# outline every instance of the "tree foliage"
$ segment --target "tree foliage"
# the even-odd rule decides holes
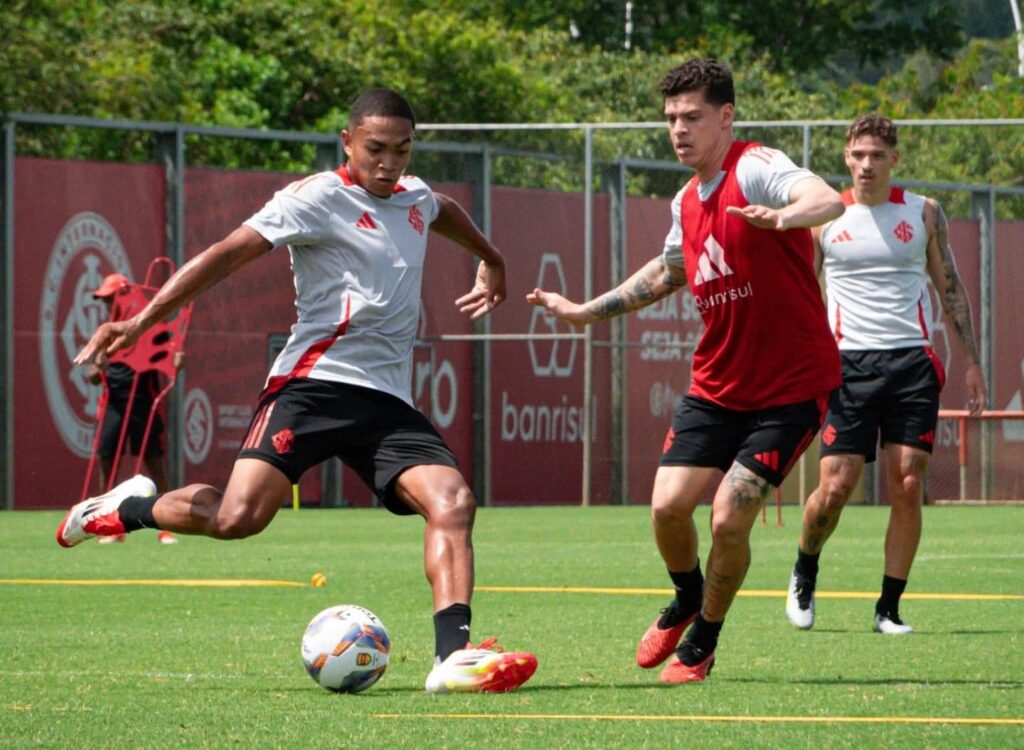
[[[962,47],[950,2],[857,0],[651,1],[633,3],[633,48],[624,51],[624,3],[619,0],[91,0],[9,0],[0,9],[0,110],[326,133],[343,128],[350,101],[367,86],[393,86],[409,95],[422,122],[592,122],[660,120],[661,102],[655,86],[661,73],[693,53],[713,55],[733,65],[737,82],[739,120],[847,119],[868,110],[900,118],[1024,117],[1024,95],[1012,40],[976,40]],[[1021,129],[931,129],[909,140],[902,167],[935,179],[1021,185],[1024,163]],[[457,138],[563,158],[497,163],[496,175],[522,185],[554,173],[567,185],[579,186],[582,133],[552,131],[523,133],[482,132]],[[152,159],[154,147],[150,136],[78,128],[18,127],[19,152],[109,159]],[[189,162],[303,170],[312,162],[311,147],[286,143],[232,141],[196,137],[189,139]],[[662,131],[601,132],[595,143],[599,159],[670,159]],[[815,158],[841,172],[841,139],[815,139]],[[905,54],[904,62],[875,83],[860,76],[861,60],[881,69]],[[789,151],[800,147],[799,131],[773,136]]]

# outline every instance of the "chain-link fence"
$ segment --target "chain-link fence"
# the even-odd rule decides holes
[[[522,299],[536,285],[583,300],[617,284],[660,251],[670,223],[669,201],[689,176],[672,158],[664,127],[657,122],[595,125],[421,125],[411,171],[461,201],[508,258],[510,300],[477,326],[452,313],[452,301],[472,283],[473,262],[454,245],[432,241],[425,278],[421,327],[413,387],[418,405],[438,424],[484,503],[646,503],[675,400],[688,388],[690,353],[701,331],[700,317],[687,289],[636,314],[578,331],[545,316]],[[84,460],[71,434],[88,429],[88,394],[71,384],[69,352],[84,333],[66,323],[89,301],[66,291],[89,275],[166,253],[178,266],[235,227],[295,175],[336,166],[344,158],[337,136],[12,115],[4,125],[3,228],[4,415],[3,492],[6,507],[26,505],[18,489],[39,480],[40,452],[65,452],[70,466]],[[1022,121],[899,122],[903,157],[894,182],[939,199],[947,209],[961,276],[972,299],[992,409],[1019,410],[1024,379],[1024,343],[1018,330],[1018,251],[1024,242],[1024,188],[937,180],[935,163],[961,157],[965,144],[981,166],[998,157],[1000,145],[1020,142]],[[177,394],[171,454],[176,478],[223,483],[266,365],[267,348],[290,327],[292,287],[283,259],[228,281],[197,306],[190,363]],[[1024,423],[1003,419],[965,424],[942,420],[927,489],[928,498],[1017,499],[1020,494]],[[845,121],[737,123],[736,134],[779,148],[838,186],[846,180],[842,154]],[[951,375],[941,405],[951,411],[964,405],[963,360],[935,304],[936,349]],[[303,491],[329,504],[369,502],[356,481],[332,462]],[[815,448],[782,489],[786,502],[798,502],[816,481]],[[860,497],[869,502],[884,500],[884,483],[869,473]],[[58,481],[29,505],[67,504]],[[101,236],[76,240],[67,233],[93,231],[103,218]],[[251,313],[254,287],[262,292],[259,314]],[[27,406],[41,381],[39,409]]]

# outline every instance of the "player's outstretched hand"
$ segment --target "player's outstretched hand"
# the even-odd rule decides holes
[[[783,215],[777,210],[762,205],[748,205],[742,208],[730,206],[726,209],[728,214],[742,218],[755,227],[782,231],[787,229]]]
[[[536,288],[526,295],[526,301],[531,304],[545,309],[546,314],[560,319],[577,326],[582,326],[586,324],[583,306],[573,302],[554,292],[549,292]]]
[[[455,302],[461,312],[469,314],[472,321],[489,313],[506,299],[505,270],[503,264],[490,265],[481,261],[478,268],[473,290],[459,298]]]
[[[94,363],[100,366],[104,365],[115,352],[131,347],[141,333],[133,324],[131,320],[109,322],[101,324],[91,338],[74,359],[74,364],[81,364]]]
[[[972,416],[977,416],[981,414],[986,405],[987,399],[987,395],[983,372],[981,366],[975,362],[968,367],[966,374],[966,382],[968,394],[967,408]]]

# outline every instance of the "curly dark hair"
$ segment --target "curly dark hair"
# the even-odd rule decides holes
[[[408,101],[401,95],[393,90],[385,88],[373,88],[362,92],[350,106],[348,127],[353,128],[358,126],[365,117],[379,116],[404,118],[409,120],[415,130],[416,120],[414,112]]]
[[[735,93],[731,70],[724,64],[712,58],[692,58],[669,71],[661,78],[658,89],[665,98],[703,89],[706,101],[716,106],[735,103]]]
[[[846,141],[848,145],[861,136],[873,136],[882,140],[890,147],[895,148],[897,144],[897,130],[891,119],[877,114],[865,114],[856,118],[846,131]]]

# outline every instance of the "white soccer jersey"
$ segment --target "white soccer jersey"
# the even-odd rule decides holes
[[[887,202],[873,206],[854,204],[851,190],[843,194],[846,211],[841,217],[823,226],[821,240],[830,325],[841,350],[884,350],[929,345],[929,325],[933,318],[927,282],[927,232],[923,217],[925,197],[893,187]]]
[[[411,404],[412,351],[419,318],[421,285],[429,224],[438,216],[438,202],[429,187],[416,177],[402,177],[390,198],[379,198],[353,183],[345,166],[336,171],[318,173],[279,190],[257,214],[243,222],[276,246],[288,245],[295,280],[297,319],[286,344],[270,371],[266,387],[275,388],[296,377],[349,383],[387,392]]]

